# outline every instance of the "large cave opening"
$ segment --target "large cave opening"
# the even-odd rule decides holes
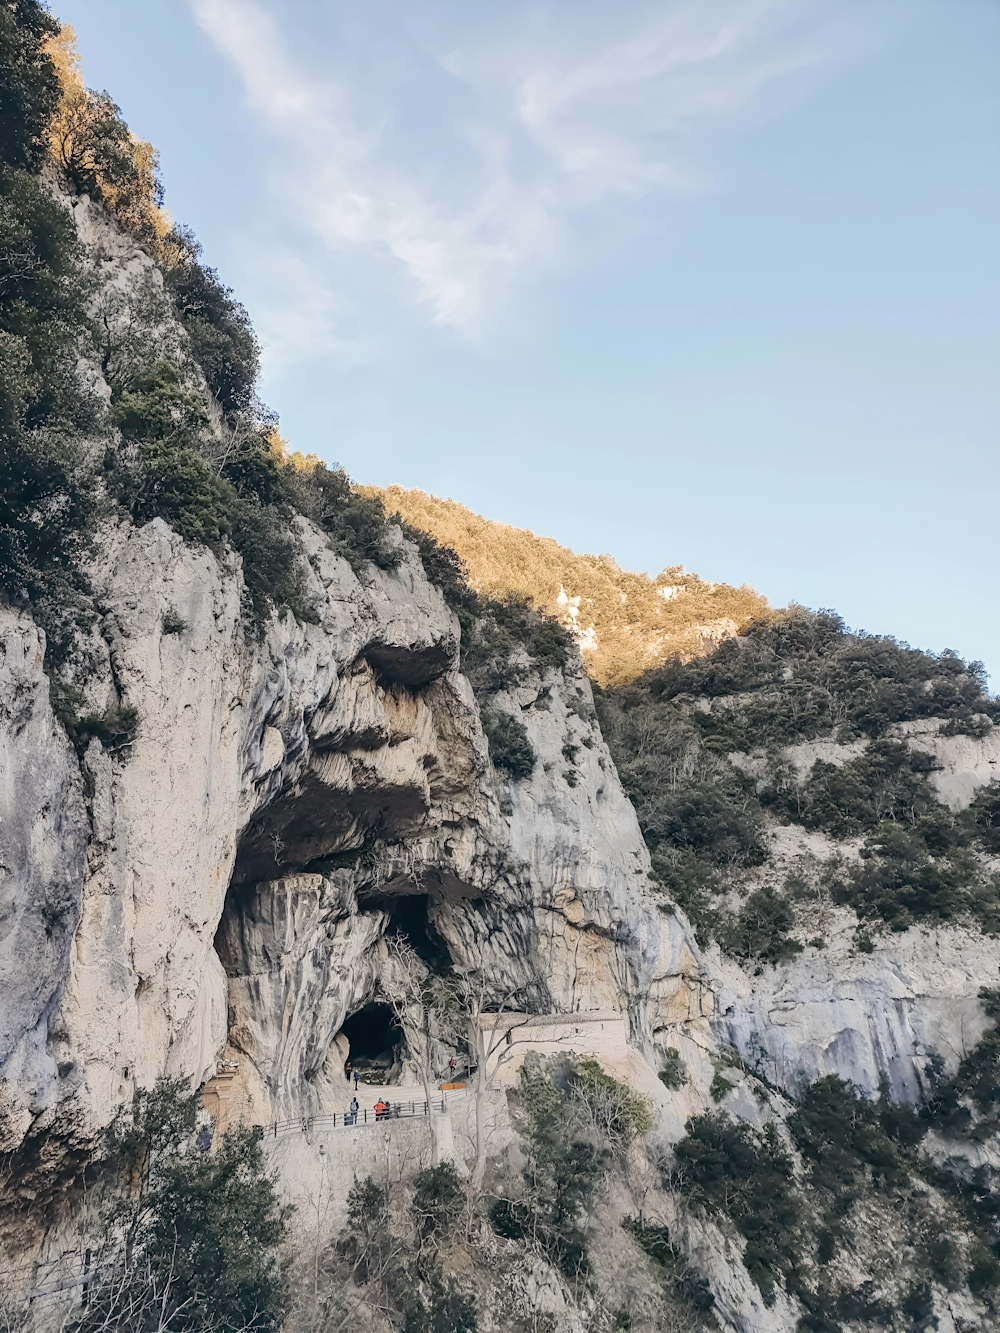
[[[390,1006],[379,1002],[370,1002],[346,1020],[341,1029],[350,1044],[349,1058],[352,1065],[363,1073],[369,1073],[380,1081],[398,1060],[404,1038],[402,1030]]]
[[[435,927],[429,916],[429,898],[427,894],[399,896],[391,901],[390,914],[386,929],[386,935],[403,935],[409,940],[418,955],[431,972],[439,975],[449,971],[451,966],[451,958],[447,944]]]

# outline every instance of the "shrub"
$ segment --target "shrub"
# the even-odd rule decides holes
[[[658,1072],[658,1077],[665,1087],[671,1090],[678,1090],[686,1084],[687,1076],[678,1049],[673,1047],[667,1047],[663,1054],[664,1068]]]
[[[114,751],[126,748],[134,740],[140,719],[137,708],[127,705],[118,705],[110,707],[101,714],[90,714],[80,718],[69,728],[78,748],[85,749],[91,737],[95,737],[108,749]]]
[[[177,314],[189,337],[192,354],[202,369],[209,388],[227,417],[250,411],[254,405],[254,387],[258,376],[260,348],[246,309],[234,298],[232,291],[221,282],[216,271],[199,263],[201,248],[190,231],[181,229],[174,234],[173,241],[179,252],[177,260],[167,270],[165,280]]]
[[[800,1286],[801,1205],[795,1189],[792,1159],[769,1123],[760,1133],[720,1111],[692,1118],[686,1125],[686,1136],[674,1147],[677,1160],[685,1172],[683,1187],[697,1206],[729,1217],[746,1240],[744,1265],[769,1305],[774,1303],[776,1280],[783,1277],[792,1290]]]
[[[54,66],[44,46],[45,40],[58,32],[59,24],[37,0],[20,0],[16,5],[6,4],[0,7],[0,163],[19,168],[38,169],[46,150],[46,130],[59,102],[60,88]]]
[[[584,1111],[583,1119],[601,1145],[616,1153],[622,1153],[634,1140],[647,1134],[653,1125],[655,1110],[652,1099],[617,1081],[603,1072],[599,1063],[592,1059],[583,1059],[573,1064],[569,1079],[569,1087],[579,1109]]]
[[[504,768],[515,781],[530,776],[538,759],[528,739],[526,726],[508,713],[483,713],[483,728],[487,738],[491,760],[497,768]]]
[[[667,1227],[651,1225],[631,1216],[626,1216],[621,1223],[622,1228],[630,1235],[661,1272],[663,1281],[696,1312],[705,1313],[712,1309],[716,1300],[709,1289],[708,1279],[700,1277],[689,1267],[672,1241]]]
[[[980,790],[965,813],[964,822],[985,852],[993,855],[1000,855],[1000,785],[994,782]]]
[[[164,635],[174,635],[182,633],[188,628],[187,623],[180,617],[176,611],[172,609],[168,609],[162,616],[161,627]]]
[[[187,540],[198,542],[218,541],[231,531],[231,515],[235,498],[229,484],[214,474],[197,453],[187,448],[176,448],[166,443],[157,442],[139,446],[139,479],[132,503],[133,514],[141,522],[160,516]]]
[[[470,680],[477,695],[491,694],[520,684],[531,671],[561,670],[569,661],[572,644],[570,636],[558,623],[539,614],[528,602],[512,597],[499,600],[476,599],[469,607],[466,618],[460,613],[463,626],[462,651],[462,669]]]
[[[967,854],[957,853],[950,858],[931,858],[919,829],[909,830],[890,823],[877,829],[862,848],[860,863],[831,888],[834,900],[852,906],[863,921],[878,921],[902,932],[917,920],[948,921],[968,913],[977,919],[985,931],[994,933],[1000,930],[1000,883],[984,876],[979,865]]]
[[[927,775],[933,770],[934,762],[930,756],[909,748],[903,741],[873,741],[860,756],[840,766],[817,761],[805,784],[786,793],[764,792],[764,800],[779,806],[794,820],[810,828],[821,829],[838,838],[852,836],[873,829],[886,821],[912,826],[921,816],[940,817],[941,809],[927,782]],[[934,822],[940,839],[943,832],[938,817]]]
[[[127,439],[142,443],[163,442],[179,447],[197,447],[201,433],[207,428],[208,420],[202,396],[185,388],[178,368],[168,360],[161,359],[140,367],[126,385],[117,389],[112,396],[111,419]]]
[[[114,1120],[108,1136],[109,1160],[120,1164],[122,1193],[104,1215],[102,1235],[86,1306],[72,1327],[76,1333],[108,1328],[167,1327],[183,1328],[252,1326],[265,1332],[279,1329],[287,1302],[286,1284],[278,1253],[286,1233],[289,1211],[279,1201],[254,1130],[242,1126],[226,1133],[211,1154],[200,1150],[194,1136],[196,1096],[187,1096],[182,1083],[161,1079],[152,1090],[137,1092],[130,1108]]]
[[[788,899],[770,887],[763,887],[750,894],[734,921],[723,926],[719,932],[720,943],[732,955],[742,959],[753,960],[759,965],[766,963],[774,964],[803,950],[802,945],[789,938],[788,932],[794,926],[794,915]]]
[[[697,718],[707,738],[716,734],[728,749],[746,749],[836,733],[843,739],[863,735],[878,739],[893,723],[920,718],[949,718],[956,729],[980,730],[977,716],[1000,717],[1000,707],[985,693],[986,673],[981,663],[966,663],[950,650],[937,655],[921,652],[888,637],[849,631],[834,612],[794,608],[788,615],[759,620],[748,627],[739,640],[727,640],[709,655],[684,662],[676,660],[642,678],[644,691],[661,700],[705,697],[723,702]]]
[[[461,1181],[453,1162],[443,1162],[437,1166],[423,1170],[415,1178],[411,1210],[415,1220],[418,1239],[422,1246],[429,1245],[437,1248],[448,1238],[457,1223],[464,1199]]]
[[[273,507],[250,503],[240,503],[235,506],[231,539],[243,560],[243,573],[253,617],[261,624],[275,607],[288,606],[299,619],[315,622],[318,618],[315,611],[308,603],[306,593],[306,578],[301,545],[280,513]]]
[[[585,1275],[588,1270],[586,1235],[582,1225],[594,1189],[604,1169],[605,1151],[574,1135],[567,1092],[557,1087],[549,1071],[524,1065],[520,1071],[519,1094],[522,1112],[516,1123],[525,1144],[527,1156],[519,1198],[497,1198],[491,1211],[491,1223],[500,1236],[534,1242],[570,1281]]]

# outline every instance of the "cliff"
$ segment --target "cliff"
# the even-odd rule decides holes
[[[46,339],[2,308],[9,365],[29,368],[5,394],[0,624],[0,1238],[22,1330],[80,1318],[93,1237],[118,1184],[108,1137],[166,1077],[199,1094],[203,1130],[255,1125],[283,1196],[297,1203],[290,1250],[334,1267],[326,1323],[291,1307],[285,1328],[310,1333],[354,1319],[384,1333],[411,1317],[362,1267],[336,1269],[354,1242],[334,1207],[365,1181],[385,1202],[385,1234],[400,1237],[420,1181],[449,1159],[467,1194],[449,1268],[426,1268],[426,1215],[408,1274],[422,1301],[476,1300],[472,1327],[579,1333],[617,1328],[783,1333],[936,1327],[944,1333],[996,1327],[1000,1268],[997,1124],[1000,909],[997,707],[967,664],[852,635],[828,616],[778,616],[750,589],[715,588],[675,569],[651,582],[519,533],[510,548],[531,552],[531,585],[507,583],[484,549],[470,589],[456,555],[433,540],[457,529],[482,543],[482,519],[428,498],[386,491],[403,522],[315,460],[289,458],[253,397],[257,348],[245,313],[158,210],[148,145],[135,144],[140,210],[94,168],[89,187],[43,154],[40,133],[25,166],[2,165],[3,199],[40,255],[55,236]],[[345,1060],[361,1065],[378,1093],[433,1110],[426,1123],[346,1123]],[[553,590],[563,629],[505,594]]]

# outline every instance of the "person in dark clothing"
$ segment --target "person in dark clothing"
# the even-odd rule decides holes
[[[353,1075],[355,1092],[356,1094],[359,1080],[359,1071],[356,1067],[353,1071]]]
[[[352,1067],[350,1061],[346,1061],[344,1067],[345,1077],[349,1084],[352,1076]]]

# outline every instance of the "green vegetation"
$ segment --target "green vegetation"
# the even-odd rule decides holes
[[[669,1287],[673,1296],[680,1299],[695,1317],[711,1310],[716,1300],[708,1288],[708,1279],[701,1278],[691,1269],[670,1237],[669,1229],[665,1226],[652,1225],[628,1215],[622,1222],[622,1227],[636,1242],[644,1253],[653,1261],[665,1285]]]
[[[473,1296],[443,1271],[442,1254],[450,1246],[465,1203],[465,1193],[454,1165],[447,1162],[417,1173],[407,1204],[403,1207],[399,1188],[380,1185],[371,1177],[356,1182],[348,1194],[346,1222],[341,1236],[325,1254],[323,1264],[325,1292],[311,1312],[311,1328],[345,1327],[348,1320],[378,1311],[404,1333],[475,1333],[478,1323]]]
[[[1000,930],[1000,880],[975,854],[995,847],[996,788],[985,789],[966,816],[954,816],[939,802],[928,780],[934,764],[928,755],[885,733],[893,724],[930,717],[946,719],[946,730],[983,734],[1000,708],[985,692],[983,669],[948,652],[934,657],[888,639],[850,633],[832,612],[810,613],[799,608],[785,618],[754,622],[743,637],[689,662],[674,661],[621,688],[594,691],[601,725],[652,855],[654,876],[667,894],[687,911],[702,942],[714,937],[728,952],[758,967],[778,962],[800,948],[793,938],[798,894],[753,879],[767,857],[766,813],[839,838],[865,836],[861,861],[826,884],[831,899],[853,907],[866,925],[904,929],[915,922],[973,918],[988,932]],[[839,765],[817,761],[803,781],[780,755],[779,746],[814,738],[867,741],[862,753]],[[763,777],[750,779],[728,756],[754,749],[761,758]]]
[[[845,742],[860,737],[881,738],[894,723],[925,718],[948,718],[953,730],[980,734],[987,721],[1000,719],[1000,705],[985,693],[985,670],[981,663],[966,664],[950,650],[938,655],[917,651],[889,637],[848,632],[842,619],[830,610],[811,613],[796,607],[789,615],[752,623],[741,639],[730,639],[708,656],[685,662],[675,660],[644,678],[650,698],[662,700],[707,698],[713,706],[693,719],[715,749],[744,751],[827,736]]]
[[[482,719],[492,761],[496,767],[505,769],[515,779],[529,777],[538,759],[528,739],[525,725],[508,714],[484,711]]]
[[[316,618],[307,594],[307,570],[292,520],[297,512],[315,519],[327,532],[331,547],[363,572],[369,562],[390,569],[400,562],[380,501],[356,492],[344,471],[283,451],[273,416],[255,398],[259,350],[248,316],[213,270],[201,264],[199,246],[189,231],[173,228],[163,211],[156,152],[133,138],[112,99],[83,86],[72,35],[33,0],[0,7],[0,506],[0,588],[16,604],[29,607],[47,635],[47,667],[57,673],[82,649],[79,634],[94,625],[95,613],[84,571],[100,522],[129,514],[139,523],[160,516],[187,541],[231,545],[242,555],[249,616],[259,623],[284,605],[302,619]],[[39,174],[46,164],[55,168],[66,194],[89,193],[155,261],[163,274],[163,288],[150,281],[128,290],[102,286],[102,266],[80,250],[70,210]],[[80,366],[99,366],[112,392],[109,405],[92,390]],[[72,695],[71,685],[53,679],[54,694]],[[164,335],[172,312],[183,335]]]
[[[667,1047],[663,1053],[663,1060],[664,1068],[658,1072],[658,1079],[670,1090],[678,1090],[686,1084],[687,1077],[679,1050],[674,1047]]]
[[[533,1244],[572,1282],[585,1278],[588,1270],[586,1219],[589,1201],[604,1171],[608,1149],[588,1141],[570,1112],[570,1093],[557,1085],[549,1069],[525,1065],[521,1068],[519,1087],[520,1115],[516,1123],[528,1154],[520,1189],[514,1197],[498,1197],[491,1212],[492,1225],[499,1235]]]
[[[885,1078],[878,1097],[870,1100],[837,1076],[822,1077],[803,1089],[783,1131],[772,1121],[759,1131],[721,1111],[692,1118],[675,1150],[675,1179],[697,1209],[727,1220],[745,1240],[744,1265],[769,1304],[780,1284],[803,1303],[800,1333],[843,1333],[843,1323],[864,1319],[866,1326],[902,1330],[924,1326],[912,1322],[932,1314],[931,1281],[953,1291],[967,1282],[992,1310],[1000,1305],[1000,1191],[988,1168],[977,1168],[970,1177],[937,1167],[920,1148],[930,1125],[952,1135],[994,1136],[998,1120],[1000,1060],[995,1024],[950,1081],[940,1076],[941,1061],[930,1061],[928,1098],[919,1109],[892,1103]],[[879,1290],[901,1293],[898,1301],[877,1293],[871,1277],[854,1287],[844,1286],[845,1269],[833,1263],[840,1253],[865,1253],[865,1208],[879,1199],[892,1218],[895,1238],[886,1237],[894,1268],[879,1274]],[[988,1016],[1000,1019],[1000,991],[983,991]]]
[[[782,1278],[790,1290],[796,1290],[801,1283],[799,1243],[803,1214],[793,1183],[793,1159],[771,1123],[759,1132],[719,1111],[689,1120],[686,1135],[675,1147],[675,1155],[685,1175],[685,1188],[695,1205],[730,1217],[745,1240],[744,1264],[769,1305],[773,1303],[776,1284]]]
[[[279,1330],[288,1302],[287,1280],[278,1255],[287,1230],[288,1209],[280,1206],[255,1133],[246,1127],[229,1131],[210,1154],[200,1142],[196,1127],[197,1096],[187,1095],[182,1083],[161,1079],[152,1090],[136,1092],[132,1105],[113,1121],[107,1139],[108,1160],[117,1177],[118,1190],[104,1212],[86,1303],[71,1329],[78,1333],[109,1329],[142,1333],[166,1327],[188,1333],[205,1330]]]

